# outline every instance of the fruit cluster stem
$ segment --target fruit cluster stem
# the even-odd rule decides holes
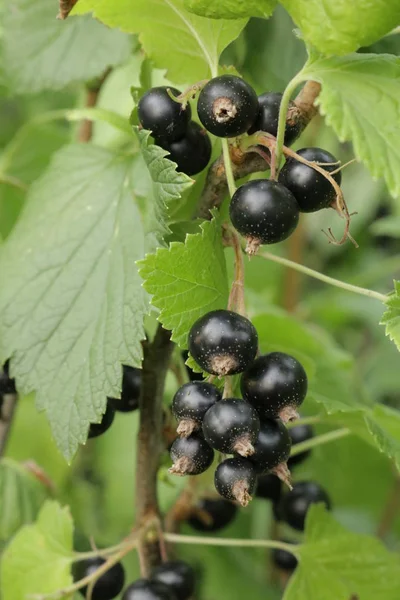
[[[300,546],[273,540],[245,539],[225,538],[205,537],[176,534],[174,533],[166,533],[165,538],[169,543],[200,545],[221,546],[230,547],[253,548],[264,548],[281,549],[291,553],[297,556]]]
[[[6,394],[3,401],[0,414],[0,458],[5,452],[16,410],[18,398],[18,394]]]

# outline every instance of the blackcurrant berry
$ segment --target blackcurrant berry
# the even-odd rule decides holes
[[[224,499],[201,498],[192,509],[188,522],[192,528],[198,531],[207,532],[215,532],[224,528],[234,520],[238,509],[236,505]]]
[[[122,600],[178,600],[172,589],[160,581],[153,581],[145,579],[140,579],[127,587],[122,597]]]
[[[182,172],[189,176],[198,174],[207,166],[211,158],[212,148],[211,142],[207,133],[200,125],[192,121],[189,125],[184,136],[178,140],[170,142],[161,140],[155,140],[157,144],[169,152],[170,156],[166,157],[177,164],[177,171]]]
[[[208,469],[212,464],[214,457],[214,451],[202,437],[196,434],[193,434],[186,438],[177,438],[173,443],[170,450],[170,455],[174,464],[169,470],[170,473],[177,475],[199,475]]]
[[[215,386],[206,382],[191,382],[183,385],[175,394],[172,404],[172,412],[175,418],[179,421],[179,425],[177,429],[178,434],[184,437],[188,436],[196,430],[200,428],[204,417],[209,408],[221,399],[221,394]]]
[[[203,433],[206,440],[213,448],[221,452],[229,454],[237,453],[243,456],[248,456],[254,453],[254,449],[253,444],[256,440],[260,429],[260,421],[256,410],[249,404],[240,399],[229,398],[220,401],[212,406],[206,413],[203,420]]]
[[[304,424],[306,425],[301,424],[296,426],[289,429],[289,433],[291,438],[292,444],[293,445],[304,442],[314,437],[314,433],[313,429],[310,425]],[[302,462],[311,454],[311,450],[307,450],[289,458],[288,463],[289,468]]]
[[[0,395],[9,394],[15,394],[16,392],[15,384],[15,380],[10,378],[9,373],[9,361],[5,361],[7,362],[3,366],[2,370],[0,366]]]
[[[272,560],[275,566],[284,571],[291,572],[296,568],[298,563],[297,559],[294,554],[286,550],[278,548],[272,549]],[[281,540],[285,543],[290,544],[296,544],[297,542],[290,541],[286,540]]]
[[[191,566],[182,560],[175,560],[173,561],[169,561],[161,565],[154,570],[151,576],[151,580],[160,582],[166,585],[168,588],[172,590],[178,600],[188,600],[193,594],[195,586],[195,575]]]
[[[309,481],[303,481],[295,484],[292,490],[283,496],[280,505],[280,513],[284,521],[288,523],[291,527],[300,531],[304,531],[306,516],[311,505],[317,503],[324,503],[327,509],[331,509],[331,502],[327,493],[318,483]]]
[[[239,136],[247,131],[253,125],[258,113],[258,102],[256,93],[249,84],[239,77],[232,75],[225,74],[209,81],[200,92],[197,109],[200,120],[206,129],[216,136],[226,138]]]
[[[283,241],[293,233],[299,221],[299,209],[295,197],[286,187],[275,181],[264,179],[255,179],[244,184],[237,189],[232,198],[229,209],[231,221],[235,228],[247,241],[246,252],[253,255],[261,244],[272,244]]]
[[[119,595],[123,587],[125,576],[124,569],[121,563],[116,563],[97,579],[92,591],[92,600],[110,600]],[[86,577],[94,574],[98,569],[104,565],[105,559],[99,557],[95,557],[75,563],[74,562],[72,570],[74,581],[78,581]],[[86,598],[87,587],[84,587],[79,590],[83,597]]]
[[[123,367],[123,375],[121,399],[109,399],[111,402],[115,410],[122,412],[130,412],[139,408],[139,399],[141,391],[142,375],[142,370],[125,365]]]
[[[267,419],[261,422],[259,434],[254,444],[254,454],[250,455],[250,459],[254,464],[258,473],[263,473],[274,469],[274,473],[285,481],[285,477],[289,476],[286,462],[290,454],[291,446],[291,439],[288,431],[284,425],[280,420],[271,419]]]
[[[298,418],[297,407],[301,405],[306,396],[308,383],[306,372],[300,363],[292,356],[279,352],[274,352],[257,358],[248,370],[244,372],[241,378],[241,389],[244,399],[254,406],[258,412],[261,419],[281,417],[283,423]]]
[[[258,497],[273,501],[274,502],[278,502],[281,497],[282,487],[282,483],[280,479],[275,475],[271,473],[259,476],[257,480],[257,485],[255,494],[257,498]]]
[[[258,131],[264,131],[276,137],[277,135],[279,115],[280,106],[283,94],[274,92],[266,92],[258,97],[259,110],[257,118],[255,122],[248,132],[250,135]],[[287,119],[285,129],[284,144],[289,147],[301,133],[301,127],[300,122],[291,121]],[[289,108],[295,108],[294,102],[291,102]]]
[[[234,312],[226,310],[216,310],[206,314],[196,321],[190,331],[188,341],[190,353],[202,369],[206,372],[221,376],[232,375],[244,371],[253,361],[256,355],[258,347],[258,336],[255,328],[248,319]]]
[[[115,416],[115,411],[111,402],[107,400],[106,410],[100,422],[101,423],[91,423],[89,429],[88,438],[92,438],[100,436],[108,430],[112,424]]]
[[[244,507],[248,505],[252,498],[251,495],[256,487],[256,471],[254,465],[247,459],[239,457],[229,458],[219,464],[215,472],[214,481],[217,492],[223,497],[228,500],[236,501]]]
[[[194,371],[187,365],[185,365],[186,367],[187,372],[191,381],[204,381],[203,373],[199,373]],[[182,351],[182,357],[186,363],[189,356],[189,354],[187,350],[183,350],[185,351]]]
[[[138,114],[141,125],[146,129],[150,130],[154,138],[161,139],[170,142],[176,141],[185,136],[191,117],[191,109],[189,103],[184,109],[181,103],[174,101],[167,93],[167,87],[154,87],[144,94],[139,101],[138,106]],[[174,88],[169,88],[171,92],[174,96],[179,96],[181,92]]]
[[[321,174],[314,169],[300,162],[293,158],[289,158],[281,170],[278,178],[280,182],[290,190],[294,196],[301,212],[313,212],[324,208],[328,208],[336,199],[336,193],[331,183]],[[337,163],[337,159],[330,153],[320,148],[304,148],[297,151],[300,156],[309,161],[313,161],[323,163]],[[335,164],[321,167],[325,170],[331,172],[338,168],[338,164]],[[340,186],[341,180],[341,173],[340,171],[331,176]]]

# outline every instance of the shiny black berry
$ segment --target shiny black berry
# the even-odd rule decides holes
[[[15,383],[14,379],[10,378],[9,373],[9,361],[6,361],[1,370],[0,366],[0,396],[7,394],[15,394],[16,392]]]
[[[300,212],[312,212],[317,211],[323,208],[327,208],[336,200],[336,193],[330,182],[321,174],[314,169],[300,162],[293,158],[289,158],[281,170],[279,176],[279,181],[290,190],[296,199]],[[298,154],[309,161],[314,161],[324,163],[337,163],[337,159],[330,153],[320,148],[304,148],[297,151]],[[338,164],[327,166],[321,166],[324,170],[331,172],[338,168]],[[341,180],[341,171],[331,176],[340,186]]]
[[[200,125],[193,121],[189,124],[184,136],[178,140],[170,142],[156,139],[157,144],[169,152],[169,156],[167,158],[177,164],[177,171],[182,172],[189,176],[198,174],[207,166],[210,160],[212,151],[211,142],[207,133]]]
[[[271,554],[274,565],[278,568],[284,571],[291,572],[296,568],[298,563],[297,559],[294,554],[286,550],[278,548],[273,549]],[[285,540],[281,540],[287,544],[296,544],[296,542]]]
[[[107,403],[106,410],[100,422],[101,423],[91,423],[89,429],[88,438],[92,438],[100,436],[108,430],[112,424],[115,416],[115,411],[113,405],[109,400]]]
[[[225,528],[227,526],[233,521],[236,516],[238,509],[236,505],[229,501],[222,499],[201,498],[192,508],[192,511],[188,520],[189,525],[195,530],[203,532],[215,532]]]
[[[138,409],[141,389],[142,377],[142,370],[140,369],[124,365],[123,368],[123,375],[121,399],[109,399],[111,402],[114,409],[120,412],[130,412]]]
[[[253,125],[247,133],[252,134],[258,131],[264,131],[276,137],[277,135],[279,115],[280,106],[283,94],[275,92],[266,92],[258,97],[259,110],[257,118]],[[300,122],[291,121],[287,119],[285,130],[284,144],[289,147],[301,133],[301,127]],[[291,103],[289,108],[294,108],[294,103]]]
[[[318,483],[310,481],[303,481],[295,484],[292,490],[283,496],[279,509],[282,519],[292,527],[300,531],[304,531],[306,516],[311,505],[317,503],[324,503],[327,509],[331,509],[331,502],[327,493]]]
[[[247,506],[252,499],[251,495],[255,489],[257,476],[254,465],[247,459],[239,457],[229,458],[219,464],[215,472],[214,481],[217,492],[223,497],[228,500],[236,501],[243,506]]]
[[[199,118],[206,129],[216,136],[226,138],[239,136],[247,131],[253,125],[258,113],[258,101],[256,93],[249,84],[239,77],[225,74],[209,81],[204,87],[200,93],[197,106]]]
[[[206,372],[221,376],[232,375],[244,371],[253,361],[256,355],[258,347],[258,336],[255,328],[248,319],[234,312],[226,310],[216,310],[206,314],[195,322],[190,331],[188,339],[189,351],[201,368]]]
[[[212,463],[214,458],[214,452],[201,435],[193,434],[186,438],[177,438],[173,443],[170,450],[170,454],[173,464],[169,471],[170,473],[178,475],[199,475],[208,469]]]
[[[235,228],[247,241],[246,251],[250,254],[255,253],[261,244],[272,244],[283,241],[293,233],[299,221],[299,209],[295,197],[286,187],[275,181],[264,179],[255,179],[244,184],[237,189],[232,198],[229,209],[231,221]]]
[[[260,421],[256,410],[248,403],[240,399],[233,398],[229,398],[220,401],[212,406],[206,413],[203,420],[203,433],[206,440],[212,448],[224,453],[231,454],[236,453],[246,457],[254,453],[254,449],[253,444],[256,440],[260,429]]]
[[[177,430],[178,434],[184,437],[188,436],[196,430],[200,428],[205,414],[213,405],[221,399],[221,394],[215,386],[206,382],[198,382],[194,381],[183,385],[176,393],[173,399],[172,406],[172,412],[174,416],[179,422]]]
[[[284,423],[299,417],[296,408],[300,406],[306,397],[308,383],[306,373],[302,365],[292,356],[279,352],[274,352],[257,358],[248,370],[244,372],[241,378],[241,389],[244,399],[254,406],[262,419],[280,417]]]
[[[97,579],[92,591],[92,600],[111,600],[119,595],[124,585],[125,576],[123,567],[120,562],[114,565]],[[73,564],[72,572],[73,572],[74,581],[78,581],[92,574],[105,564],[105,559],[99,557],[95,557],[82,561]],[[79,591],[84,598],[86,598],[87,587],[83,587]]]
[[[254,464],[258,473],[263,473],[277,468],[276,474],[280,474],[279,468],[287,472],[286,462],[290,454],[291,446],[291,439],[288,431],[281,420],[267,419],[261,422],[260,430],[257,438],[254,444],[254,454],[250,455],[250,459]]]
[[[282,482],[275,474],[270,473],[268,474],[260,475],[257,479],[257,485],[255,495],[257,497],[269,500],[273,502],[277,502],[280,500],[282,491]]]
[[[305,424],[301,424],[296,426],[289,429],[289,433],[292,441],[292,445],[298,444],[306,441],[314,437],[314,433],[313,428],[309,425]],[[289,458],[288,463],[289,469],[293,466],[301,463],[311,454],[311,450],[307,450]]]
[[[150,130],[154,138],[171,142],[178,140],[185,136],[191,117],[191,109],[189,104],[184,109],[181,103],[174,101],[167,93],[167,87],[154,87],[144,94],[139,101],[138,108],[138,114],[141,125],[146,129]],[[174,96],[179,96],[181,92],[174,88],[169,88]]]
[[[155,581],[144,579],[140,579],[127,587],[122,597],[122,600],[178,600],[172,589],[160,581]]]
[[[174,560],[162,564],[153,571],[150,579],[153,581],[157,581],[162,583],[172,590],[178,600],[188,600],[193,594],[195,586],[195,576],[194,571],[189,564],[181,560]]]

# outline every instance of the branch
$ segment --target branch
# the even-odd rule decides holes
[[[92,83],[87,85],[87,93],[86,97],[85,108],[92,108],[96,106],[99,94],[102,87],[111,70],[112,69],[108,68],[101,77],[97,79]],[[85,143],[89,142],[91,140],[93,133],[93,121],[86,119],[82,121],[79,129],[78,138],[79,141]]]
[[[78,0],[59,0],[59,12],[56,18],[61,20],[65,20]]]

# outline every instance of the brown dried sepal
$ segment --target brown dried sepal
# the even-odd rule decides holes
[[[237,110],[236,105],[232,102],[230,98],[226,97],[218,97],[214,102],[212,108],[213,115],[215,119],[218,123],[227,123],[234,119],[237,114]]]
[[[189,475],[193,469],[193,462],[187,457],[180,457],[172,466],[169,470],[169,473],[179,476]]]
[[[236,440],[232,448],[234,452],[239,454],[244,457],[247,457],[253,455],[255,451],[250,439],[249,435],[244,435]]]
[[[236,369],[237,365],[236,359],[230,356],[226,355],[221,355],[223,356],[218,356],[213,358],[211,362],[211,371],[219,376],[226,376],[232,373]]]
[[[176,431],[181,438],[186,438],[190,436],[193,432],[199,429],[199,423],[192,419],[188,418],[186,419],[182,419],[179,423]]]
[[[257,238],[251,237],[247,237],[246,240],[247,240],[247,244],[245,250],[245,251],[249,256],[253,256],[256,255],[261,244],[261,241]]]
[[[283,462],[278,465],[271,470],[271,472],[275,474],[291,491],[293,488],[291,480],[291,473],[288,467],[286,462]]]
[[[290,405],[285,407],[279,412],[279,417],[284,424],[294,421],[300,418],[300,416],[296,409],[294,405]]]
[[[242,507],[246,507],[252,499],[251,495],[249,494],[247,481],[242,480],[238,480],[240,481],[235,482],[232,489],[232,494],[235,499]]]

